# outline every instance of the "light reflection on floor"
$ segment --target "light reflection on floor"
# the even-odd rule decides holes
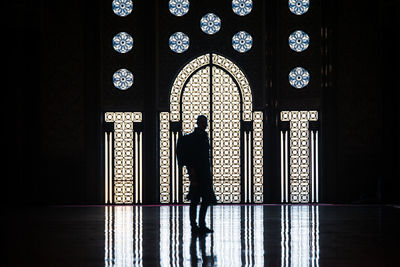
[[[310,266],[314,267],[319,266],[319,210],[318,206],[311,206],[297,205],[287,206],[281,206],[281,266]]]
[[[243,266],[362,266],[400,266],[398,257],[400,230],[399,226],[400,210],[388,205],[339,205],[322,204],[318,205],[271,205],[253,206],[217,205],[209,215],[208,220],[216,232],[203,239],[192,239],[188,233],[188,206],[65,206],[15,207],[3,218],[5,222],[5,266],[38,266],[42,267],[99,266],[160,266],[160,261],[163,265],[178,266],[188,265]]]
[[[143,251],[142,240],[143,242],[142,231],[143,227],[142,222],[142,216],[143,212],[142,207],[136,206],[115,206],[117,207],[106,206],[105,209],[105,266],[142,266],[142,257]]]
[[[239,266],[246,266],[246,262],[262,261],[263,257],[262,253],[263,249],[255,251],[250,250],[251,245],[258,247],[263,247],[262,211],[262,207],[247,206],[243,207],[237,206],[217,206],[210,209],[207,219],[207,225],[214,229],[215,233],[207,235],[205,238],[193,238],[191,234],[189,219],[189,206],[164,206],[160,208],[160,220],[161,224],[160,231],[160,256],[161,266],[191,266],[198,263],[222,266],[232,266],[232,264]],[[254,229],[250,227],[255,224],[255,221],[251,222],[247,219],[244,228],[241,227],[241,210],[245,211],[247,217],[250,213],[254,218],[254,210],[258,210],[259,219],[256,225],[259,232],[258,238],[254,239]],[[243,260],[242,247],[244,243],[246,248]]]
[[[263,206],[238,206],[220,205],[210,209],[207,216],[207,225],[211,226],[215,232],[202,238],[192,238],[189,221],[189,206],[159,206],[159,256],[160,266],[263,266],[268,255],[268,249],[264,241],[267,224],[264,219],[268,217]],[[280,212],[281,220],[281,266],[319,266],[319,211],[317,206],[297,205],[283,205]],[[105,211],[105,266],[143,266],[143,224],[143,206],[106,206]]]

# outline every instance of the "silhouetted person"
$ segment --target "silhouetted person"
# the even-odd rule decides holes
[[[205,220],[207,209],[209,205],[216,204],[216,197],[213,188],[210,160],[210,146],[208,136],[205,130],[207,127],[207,117],[203,115],[199,115],[197,118],[197,126],[193,132],[188,135],[181,137],[178,142],[177,148],[179,165],[185,165],[188,171],[190,183],[189,192],[186,198],[191,201],[190,208],[190,223],[192,228],[192,232],[196,234],[201,234],[213,232],[212,230],[206,227]],[[201,197],[201,204],[199,216],[199,223],[198,226],[196,220],[197,212],[197,206],[200,202]]]

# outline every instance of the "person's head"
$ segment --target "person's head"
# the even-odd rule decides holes
[[[197,118],[197,126],[199,129],[204,131],[207,127],[207,117],[204,115],[199,115]]]

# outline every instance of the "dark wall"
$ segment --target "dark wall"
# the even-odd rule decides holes
[[[100,177],[99,129],[100,115],[98,90],[100,81],[99,58],[99,4],[75,0],[67,3],[43,1],[34,4],[29,1],[20,0],[9,2],[5,19],[7,44],[3,51],[7,67],[5,107],[5,119],[3,131],[8,133],[3,140],[7,148],[6,175],[1,175],[5,185],[7,203],[25,204],[48,203],[101,203],[102,187]],[[400,184],[396,168],[398,164],[399,142],[398,126],[399,122],[397,99],[392,89],[396,89],[394,69],[390,65],[395,60],[395,18],[398,14],[394,1],[380,1],[376,9],[357,1],[341,1],[331,4],[325,12],[330,27],[330,59],[332,64],[331,91],[324,92],[323,103],[325,109],[324,166],[324,201],[329,202],[353,203],[373,201],[400,202],[400,195],[395,193]]]
[[[325,101],[327,113],[325,120],[327,125],[325,153],[327,157],[326,164],[326,182],[325,193],[327,202],[357,202],[400,201],[395,189],[399,184],[398,177],[394,171],[395,162],[398,161],[398,147],[399,135],[395,132],[398,124],[398,105],[392,89],[396,87],[393,77],[394,70],[391,63],[396,53],[390,37],[395,31],[395,1],[381,1],[372,11],[369,4],[361,4],[357,1],[336,1],[330,8],[336,11],[332,17],[331,39],[333,74],[331,91],[325,93]]]
[[[38,172],[39,152],[40,145],[37,141],[40,137],[39,129],[40,91],[39,85],[40,79],[40,47],[39,42],[40,26],[39,13],[40,9],[26,1],[14,1],[7,7],[7,13],[1,18],[5,29],[4,35],[7,39],[6,45],[2,51],[3,68],[6,72],[2,79],[7,83],[2,87],[3,94],[2,99],[4,116],[3,129],[3,142],[6,148],[4,155],[3,167],[6,171],[1,174],[3,202],[16,204],[30,202],[33,194],[39,190],[32,174]]]
[[[86,201],[86,184],[87,176],[85,170],[87,162],[85,152],[89,149],[86,137],[87,127],[86,110],[87,104],[86,93],[90,90],[85,82],[87,73],[85,67],[86,55],[86,7],[82,1],[71,1],[66,5],[56,4],[46,1],[36,3],[21,0],[8,3],[7,32],[10,39],[9,51],[5,51],[9,71],[7,82],[13,101],[8,101],[7,106],[11,115],[15,109],[15,115],[8,118],[13,126],[9,128],[10,141],[7,142],[12,156],[7,167],[10,171],[7,178],[9,183],[8,200],[13,203],[80,203]]]

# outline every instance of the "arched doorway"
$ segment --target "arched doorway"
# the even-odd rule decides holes
[[[160,112],[160,203],[183,203],[189,187],[189,181],[185,168],[182,172],[178,167],[175,152],[175,147],[179,136],[192,132],[198,115],[202,114],[206,115],[209,121],[208,131],[211,147],[211,159],[214,189],[216,193],[218,201],[224,203],[263,203],[263,145],[262,112],[252,111],[252,97],[250,85],[243,72],[232,61],[218,54],[206,54],[196,58],[183,67],[173,83],[170,98],[170,112]]]

